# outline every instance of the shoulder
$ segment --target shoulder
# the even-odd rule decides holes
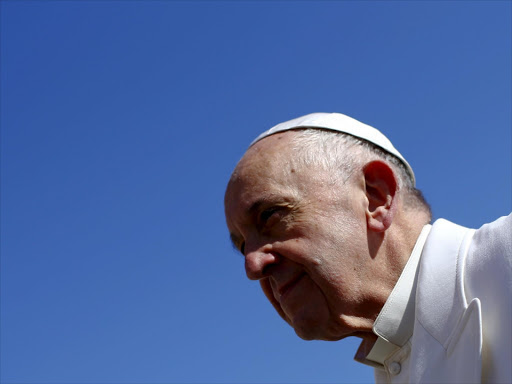
[[[416,298],[416,317],[425,329],[443,346],[447,347],[452,331],[456,326],[467,307],[467,303],[464,296],[462,273],[464,256],[470,243],[474,230],[460,226],[443,219],[439,219],[433,225],[422,252],[418,274]]]
[[[512,315],[512,302],[510,298],[512,294],[512,214],[483,226],[475,232],[466,260],[464,283],[467,300],[479,299],[481,303],[482,322],[483,326],[482,330],[484,342],[482,351],[483,365],[483,377],[486,377],[488,382],[510,382],[512,375],[510,364],[512,357],[512,349],[510,348]]]
[[[501,283],[504,289],[510,283],[512,268],[512,214],[485,225],[484,225],[475,232],[467,257],[466,264],[467,279],[471,282],[471,278],[475,278],[480,274],[488,275],[489,279],[495,279],[502,280]]]
[[[512,285],[512,214],[501,218],[491,223],[484,225],[475,232],[465,260],[464,277],[464,281],[467,295],[469,300],[475,297],[485,297],[491,301],[498,300],[499,297],[504,298],[510,293]]]
[[[512,246],[512,212],[510,215],[502,217],[491,223],[484,225],[476,231],[470,251],[470,255],[476,256],[475,253],[481,253],[482,263],[485,259],[492,258],[506,258],[510,266]]]

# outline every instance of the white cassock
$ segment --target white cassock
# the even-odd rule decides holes
[[[512,383],[512,214],[475,230],[466,228],[441,219],[423,229],[409,260],[396,285],[374,324],[374,332],[380,337],[364,362],[375,367],[376,383]]]

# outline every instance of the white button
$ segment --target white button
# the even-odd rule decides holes
[[[398,375],[401,371],[401,364],[398,362],[394,362],[390,363],[388,368],[390,373],[390,374],[394,375]]]

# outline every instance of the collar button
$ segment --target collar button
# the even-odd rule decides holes
[[[395,361],[396,362],[391,362],[388,367],[389,373],[392,375],[398,375],[401,371],[401,365],[400,363]]]

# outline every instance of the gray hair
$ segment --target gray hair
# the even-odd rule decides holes
[[[293,164],[299,167],[319,166],[325,169],[338,171],[330,173],[332,183],[341,182],[345,183],[356,170],[369,161],[376,160],[381,160],[387,163],[396,174],[398,183],[406,208],[420,209],[427,212],[431,216],[430,207],[420,191],[414,187],[414,180],[404,164],[400,159],[369,142],[344,133],[320,129],[306,129],[297,130],[291,141],[292,148],[296,156],[291,160]]]

